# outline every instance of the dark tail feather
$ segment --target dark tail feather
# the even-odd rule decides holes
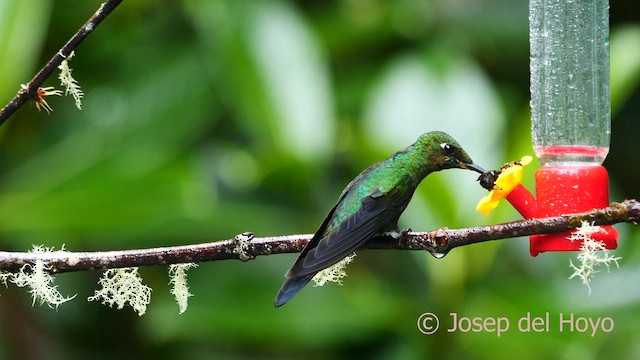
[[[276,307],[280,307],[287,302],[297,294],[315,275],[315,273],[299,278],[288,278],[281,288],[276,297],[275,304]]]

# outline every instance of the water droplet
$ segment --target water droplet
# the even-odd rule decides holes
[[[448,251],[444,252],[431,252],[431,255],[435,257],[437,259],[441,259],[445,257],[448,253]]]

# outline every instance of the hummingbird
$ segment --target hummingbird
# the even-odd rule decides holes
[[[448,133],[433,131],[421,135],[416,142],[404,149],[397,152],[390,157],[367,168],[348,184],[339,197],[337,202],[291,268],[285,275],[287,279],[275,298],[275,307],[282,306],[303,288],[318,272],[335,264],[352,253],[377,234],[389,231],[397,231],[397,221],[409,203],[419,183],[432,172],[454,168],[467,169],[481,173],[485,172],[480,166],[476,165],[458,143]]]

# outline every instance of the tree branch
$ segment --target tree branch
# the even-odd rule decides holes
[[[21,88],[13,99],[5,106],[0,111],[0,126],[19,108],[29,100],[35,97],[36,91],[55,70],[88,35],[124,0],[109,0],[101,4],[100,8],[89,19],[68,41],[26,85]]]
[[[300,252],[313,235],[309,234],[257,238],[251,233],[243,233],[229,240],[192,245],[120,251],[92,252],[72,252],[60,251],[43,253],[7,252],[0,252],[0,271],[18,272],[24,264],[33,264],[37,260],[45,261],[51,273],[56,273],[113,268],[132,267],[233,259],[247,261],[258,256]],[[614,203],[609,207],[579,214],[565,215],[549,218],[524,220],[501,224],[454,230],[444,228],[429,232],[406,232],[398,239],[386,234],[374,238],[362,248],[373,249],[425,250],[433,253],[446,253],[453,248],[487,241],[539,234],[561,232],[579,227],[584,220],[597,225],[612,225],[617,223],[626,222],[637,225],[640,220],[640,203],[635,200],[627,200],[621,203]]]

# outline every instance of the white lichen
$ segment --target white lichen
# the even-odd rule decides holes
[[[250,244],[254,237],[254,234],[250,232],[244,232],[244,233],[236,235],[234,238],[236,245],[234,249],[233,248],[233,253],[238,254],[239,259],[242,261],[247,261],[253,259],[253,256],[248,253]]]
[[[99,282],[101,289],[95,291],[94,295],[88,298],[88,301],[93,301],[100,300],[102,304],[108,305],[112,308],[115,304],[118,310],[122,309],[127,303],[141,316],[146,312],[146,308],[150,301],[151,293],[152,289],[142,283],[142,279],[138,272],[138,267],[131,268],[111,269],[106,270]]]
[[[337,263],[319,272],[311,279],[315,282],[315,286],[324,286],[328,282],[334,282],[342,286],[342,279],[347,276],[345,269],[348,264],[352,262],[356,255],[357,254],[353,253],[346,257]]]
[[[9,272],[0,271],[0,282],[4,284],[6,288],[7,286],[8,288],[8,281],[12,278],[13,274]]]
[[[65,96],[71,94],[74,98],[76,107],[81,110],[82,103],[81,100],[84,94],[79,85],[76,79],[71,76],[72,70],[69,66],[69,62],[75,54],[72,50],[70,55],[65,59],[61,63],[57,68],[61,70],[58,77],[61,83],[61,85],[65,87]]]
[[[56,288],[58,287],[53,285],[54,281],[54,277],[49,274],[50,269],[43,260],[39,259],[32,264],[26,264],[22,266],[19,272],[6,277],[3,273],[2,281],[6,284],[7,279],[19,287],[30,287],[29,291],[33,299],[32,305],[35,305],[36,301],[41,305],[45,303],[51,308],[56,307],[63,303],[73,299],[76,295],[69,297],[64,297]],[[53,248],[46,248],[42,246],[38,246],[34,245],[30,253],[40,253],[53,252]],[[63,247],[60,251],[65,251]]]
[[[187,310],[189,297],[194,296],[189,291],[187,283],[187,270],[198,266],[194,263],[187,263],[185,264],[174,264],[169,266],[169,274],[170,280],[169,284],[174,285],[170,292],[174,295],[179,308],[179,313],[182,314]]]
[[[622,258],[611,255],[605,246],[604,242],[593,239],[593,234],[604,231],[601,227],[592,225],[584,220],[581,226],[574,231],[568,239],[572,241],[581,241],[582,243],[577,259],[579,262],[579,266],[574,265],[570,259],[570,267],[575,271],[568,279],[576,277],[581,279],[583,284],[587,285],[590,295],[591,291],[590,282],[598,271],[597,268],[601,265],[606,265],[608,272],[612,261],[619,268],[618,261]]]

